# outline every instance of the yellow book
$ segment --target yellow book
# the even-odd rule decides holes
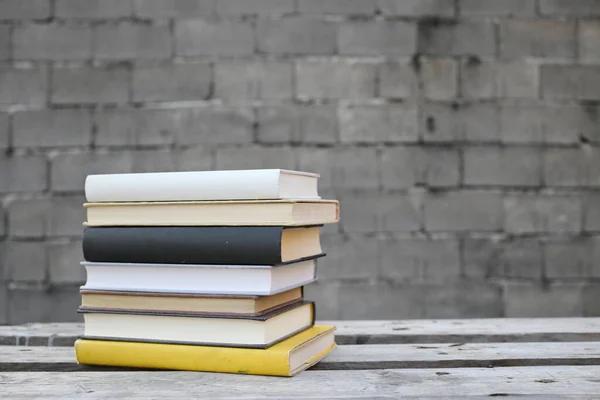
[[[153,343],[108,341],[104,340],[77,339],[75,346],[77,360],[79,364],[122,367],[212,372],[278,376],[288,377],[295,375],[319,362],[336,346],[334,338],[335,327],[327,325],[316,325],[266,349],[232,348],[222,347]]]

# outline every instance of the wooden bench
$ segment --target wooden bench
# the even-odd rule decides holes
[[[379,399],[405,398],[412,399],[458,398],[481,399],[485,398],[586,399],[600,399],[600,318],[555,318],[548,319],[409,320],[403,321],[321,321],[336,325],[337,349],[319,364],[293,378],[171,371],[134,370],[81,366],[76,363],[72,344],[83,328],[81,324],[33,324],[18,326],[0,326],[0,398],[15,399],[51,398],[62,399],[175,399],[257,398],[302,399],[360,398]]]

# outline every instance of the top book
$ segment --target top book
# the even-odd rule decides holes
[[[245,200],[296,199],[320,199],[317,188],[319,174],[279,169],[258,169],[250,170],[195,171],[175,172],[106,174],[88,175],[85,182],[85,193],[87,202],[138,202],[161,201]]]

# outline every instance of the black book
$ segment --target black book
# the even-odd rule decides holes
[[[274,265],[285,264],[323,256],[320,241],[320,226],[295,228],[275,227],[217,227],[157,226],[155,227],[88,227],[84,229],[83,240],[83,253],[85,261],[96,262],[171,264],[214,264],[237,265]]]

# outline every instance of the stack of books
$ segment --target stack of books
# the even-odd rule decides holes
[[[87,217],[83,238],[84,265],[87,272],[86,284],[80,288],[82,303],[78,311],[84,315],[85,332],[74,344],[79,364],[285,376],[293,376],[323,359],[335,346],[333,326],[315,325],[315,304],[304,299],[303,287],[316,280],[317,261],[324,256],[320,242],[320,230],[323,225],[339,222],[339,203],[335,200],[322,200],[318,194],[317,183],[319,175],[294,170],[257,170],[91,175],[86,178],[85,188]]]

